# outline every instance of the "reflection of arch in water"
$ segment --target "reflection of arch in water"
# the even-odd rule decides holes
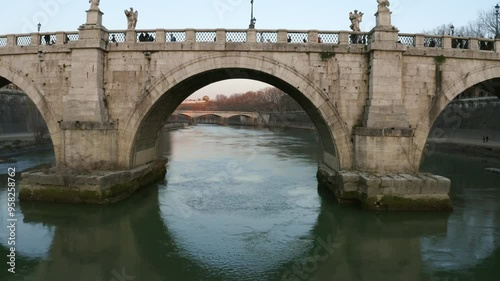
[[[21,203],[21,209],[27,223],[41,223],[54,226],[55,230],[52,243],[47,257],[32,267],[27,275],[36,280],[73,280],[77,281],[90,280],[111,280],[116,277],[113,272],[121,273],[123,268],[130,275],[136,276],[141,280],[160,280],[159,272],[151,271],[138,249],[140,241],[134,236],[133,223],[139,220],[144,220],[148,222],[149,208],[156,205],[151,201],[158,197],[157,186],[151,186],[148,192],[138,192],[134,199],[110,206],[61,205],[31,204]]]

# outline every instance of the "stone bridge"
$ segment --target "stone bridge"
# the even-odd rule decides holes
[[[118,183],[106,178],[75,179],[72,190],[65,189],[69,178],[58,175],[26,174],[20,198],[53,200],[43,190],[58,190],[60,201],[103,202],[139,187],[151,172],[162,177],[162,164],[155,167],[160,129],[182,101],[198,89],[218,81],[235,78],[253,79],[273,85],[292,96],[310,116],[318,131],[323,152],[318,174],[323,182],[330,184],[339,200],[360,200],[369,208],[402,209],[451,209],[448,193],[451,182],[438,176],[417,174],[431,126],[443,110],[455,97],[472,86],[482,85],[495,91],[500,84],[500,40],[400,33],[391,23],[390,10],[378,7],[376,26],[370,32],[265,30],[193,30],[135,30],[109,31],[102,24],[102,12],[98,9],[87,10],[87,23],[80,26],[77,32],[65,32],[0,35],[0,84],[13,83],[22,89],[35,103],[48,126],[54,147],[57,167],[64,171],[108,171]],[[148,33],[155,41],[142,42],[138,40],[141,33]]]
[[[207,115],[211,115],[216,116],[222,118],[229,118],[239,116],[244,116],[253,119],[257,119],[260,115],[256,112],[252,112],[230,111],[207,111],[185,110],[177,110],[172,113],[174,114],[183,115],[190,118],[196,118]]]
[[[253,125],[259,125],[260,115],[256,112],[250,112],[228,111],[207,111],[185,110],[175,110],[171,117],[181,115],[187,117],[191,123],[198,123],[201,118],[211,116],[218,118],[215,121],[221,125],[225,125],[229,124],[229,118],[241,116],[245,117],[247,120],[246,124]]]

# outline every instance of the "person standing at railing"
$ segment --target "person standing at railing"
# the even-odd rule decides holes
[[[176,42],[176,38],[171,32],[170,37],[170,41],[172,42]]]

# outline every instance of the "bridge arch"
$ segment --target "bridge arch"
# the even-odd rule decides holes
[[[194,117],[196,118],[197,118],[197,119],[201,117],[212,116],[218,118],[223,118],[222,116],[217,114],[212,113],[209,113],[205,114],[200,114]]]
[[[352,147],[349,130],[331,101],[327,93],[315,85],[313,81],[303,74],[281,62],[249,53],[243,55],[239,53],[218,53],[204,56],[184,64],[156,78],[155,83],[143,93],[126,123],[123,132],[123,151],[129,152],[120,155],[120,163],[125,166],[134,167],[156,158],[156,150],[159,132],[163,124],[183,100],[196,91],[210,84],[227,79],[252,79],[272,85],[286,92],[299,103],[308,114],[318,130],[318,134],[325,152],[323,162],[334,169],[348,169],[352,167]]]
[[[44,121],[47,126],[52,143],[55,155],[56,165],[62,163],[63,156],[62,153],[63,152],[60,134],[60,129],[56,119],[52,113],[52,111],[42,92],[31,79],[26,76],[21,75],[22,72],[4,63],[0,63],[0,88],[7,84],[13,83],[22,90],[35,105],[37,109],[40,113]]]
[[[238,117],[242,116],[249,119],[253,119],[251,118],[253,117],[247,114],[233,114],[235,115],[231,115],[226,118],[231,118]]]
[[[496,65],[497,66],[491,66],[478,68],[450,81],[442,86],[442,92],[434,98],[429,107],[424,113],[419,122],[416,128],[415,135],[415,139],[414,143],[416,155],[414,163],[418,168],[423,158],[424,148],[426,143],[430,135],[433,125],[437,119],[444,111],[447,106],[459,95],[468,89],[479,84],[487,82],[492,83],[493,88],[500,92],[500,66]]]

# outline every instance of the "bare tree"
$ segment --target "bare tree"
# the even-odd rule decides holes
[[[483,38],[494,38],[496,29],[496,19],[495,8],[484,11],[480,11],[476,19],[471,21],[464,26],[454,26],[454,31],[452,35],[452,28],[453,24],[443,24],[430,30],[424,30],[423,33],[433,35],[451,35],[468,37]]]

